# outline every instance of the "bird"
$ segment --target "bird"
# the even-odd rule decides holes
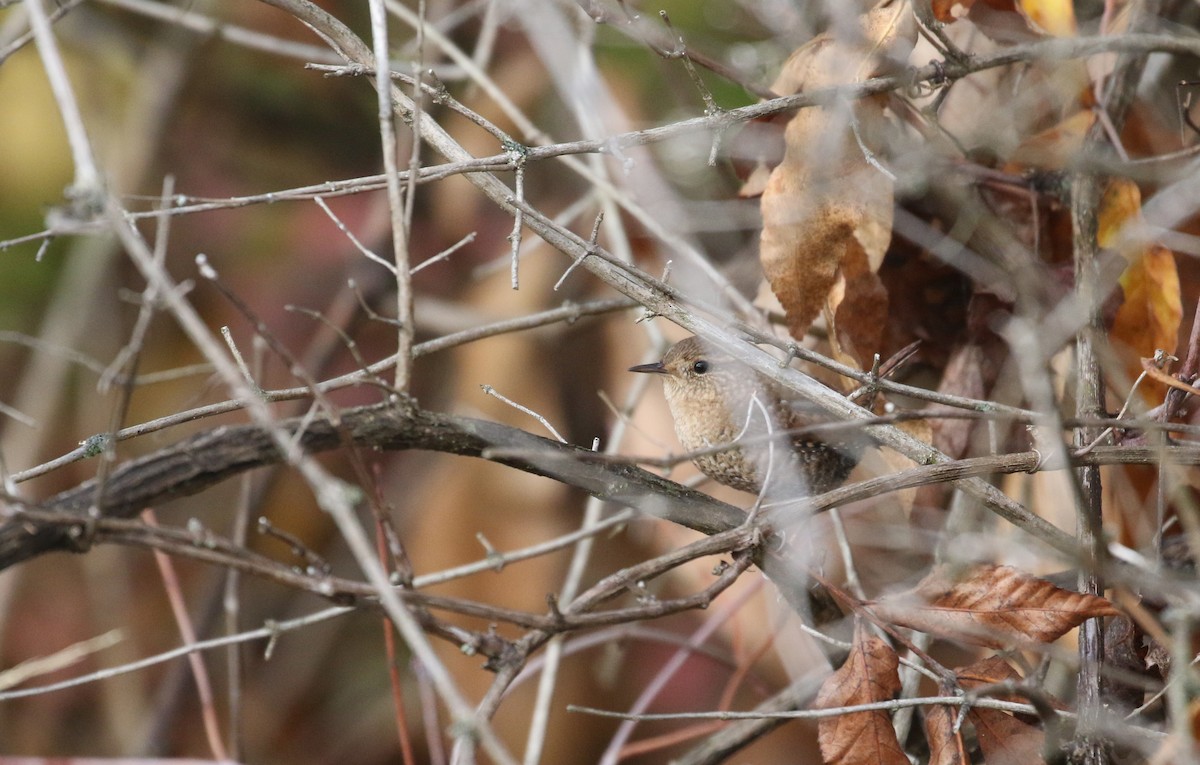
[[[861,437],[845,436],[827,440],[795,430],[830,420],[815,410],[791,399],[775,384],[700,337],[692,336],[671,345],[660,361],[631,367],[628,371],[660,375],[678,439],[702,473],[721,484],[756,494],[763,492],[764,476],[769,475],[771,488],[792,487],[800,493],[816,495],[841,485],[861,458],[865,442]],[[781,433],[772,448],[771,433]]]

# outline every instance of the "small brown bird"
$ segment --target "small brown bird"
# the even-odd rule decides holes
[[[828,442],[809,434],[785,434],[771,449],[769,434],[793,430],[828,420],[817,411],[786,399],[770,381],[698,337],[690,337],[670,347],[660,362],[631,367],[629,371],[663,375],[664,390],[679,441],[688,452],[709,452],[693,456],[693,461],[703,473],[722,484],[758,494],[769,466],[773,488],[786,487],[815,495],[840,485],[860,459],[864,444],[861,438],[843,438]],[[753,442],[714,452],[713,447]]]

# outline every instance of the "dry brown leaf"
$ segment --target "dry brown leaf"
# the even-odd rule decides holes
[[[1037,765],[1045,762],[1042,753],[1044,742],[1044,733],[1041,729],[1023,722],[1013,716],[999,710],[974,708],[967,715],[975,728],[977,737],[987,765]]]
[[[1029,724],[1003,711],[973,707],[968,714],[968,718],[974,726],[986,762],[990,765],[1022,765],[1026,763],[1033,765],[1044,762],[1042,755],[1044,732],[1037,727]],[[969,690],[1004,682],[1018,682],[1023,679],[1004,659],[995,656],[955,670],[961,687]],[[1006,695],[996,697],[1008,701],[1020,701],[1021,699]]]
[[[1061,589],[1046,581],[1007,566],[978,566],[956,580],[951,578],[948,567],[938,567],[913,590],[874,603],[871,608],[877,616],[898,625],[973,644],[999,648],[1031,642],[1050,643],[1089,618],[1116,615],[1116,609],[1105,599]]]
[[[1007,169],[1017,173],[1023,168],[1037,168],[1051,170],[1060,170],[1065,168],[1082,147],[1084,139],[1095,120],[1095,112],[1089,109],[1082,109],[1050,128],[1028,138],[1013,152]]]
[[[862,362],[879,349],[887,296],[876,274],[892,237],[893,181],[870,161],[855,136],[852,122],[866,146],[877,145],[885,122],[882,104],[867,99],[856,104],[803,109],[786,125],[784,160],[772,171],[762,195],[763,226],[761,257],[765,275],[785,311],[791,335],[801,339],[821,311],[829,306],[834,323],[845,324],[832,334]],[[897,0],[882,3],[860,19],[861,39],[838,39],[826,34],[793,53],[771,89],[782,94],[855,82],[894,69],[896,60],[903,60],[915,42],[915,24],[909,4]],[[828,306],[831,294],[840,281],[840,300]]]
[[[990,39],[1003,44],[1027,42],[1044,36],[1044,32],[1031,23],[1028,15],[1019,10],[1017,0],[985,0],[972,3],[967,15],[973,25]]]
[[[955,672],[960,684],[964,689],[973,690],[988,685],[1006,682],[1018,682],[1023,679],[1017,671],[1003,658],[999,656],[992,656],[969,665],[957,668]],[[1003,697],[1007,700],[1016,700],[1011,698]]]
[[[871,634],[861,621],[857,624],[850,653],[844,664],[823,683],[813,707],[823,709],[890,700],[899,690],[898,659],[894,651],[885,641]],[[908,765],[909,761],[899,745],[889,714],[883,710],[848,713],[818,720],[818,740],[825,765]]]
[[[928,765],[962,765],[970,761],[966,757],[961,732],[955,732],[956,709],[942,705],[935,705],[925,709],[924,720],[924,727],[930,750]],[[942,695],[953,695],[947,691]]]
[[[888,318],[888,293],[876,272],[879,266],[867,262],[864,251],[857,248],[848,248],[835,284],[827,300],[825,310],[831,344],[834,357],[846,364],[863,366],[881,349]],[[881,242],[881,253],[886,252],[887,242]],[[890,242],[890,231],[886,237]]]

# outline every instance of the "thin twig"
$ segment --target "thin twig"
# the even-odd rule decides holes
[[[539,422],[561,443],[566,444],[567,442],[546,418],[538,413],[510,399],[496,391],[492,386],[485,384],[480,386],[484,393],[498,399],[508,405],[534,418]]]
[[[103,196],[103,180],[95,161],[79,108],[50,24],[40,0],[24,0],[36,46],[61,115],[74,163],[74,180],[66,193],[73,206],[72,217],[82,220],[90,218],[101,208]]]
[[[401,191],[397,155],[397,142],[390,80],[381,81],[376,77],[378,120],[391,225],[393,248],[394,273],[397,289],[397,347],[394,385],[398,391],[408,391],[411,373],[411,349],[414,335],[413,322],[413,303],[408,244],[409,229],[406,224],[406,200]],[[390,59],[386,13],[383,0],[369,0],[373,62],[378,70],[388,72]]]
[[[320,195],[312,197],[315,202],[354,246],[357,250],[370,260],[386,268],[392,273],[396,274],[396,265],[379,256],[364,245],[359,240],[330,208]]]
[[[511,265],[510,272],[512,289],[519,290],[519,280],[518,267],[520,259],[521,232],[523,227],[524,217],[524,148],[517,146],[511,150],[516,162],[514,196],[512,200],[516,206],[512,231],[507,238],[510,244],[511,254]]]
[[[215,759],[221,761],[227,760],[228,756],[223,741],[214,703],[214,696],[206,664],[203,655],[197,651],[188,654],[188,659],[200,704],[205,731],[209,747]],[[185,646],[193,646],[197,641],[197,637],[183,597],[179,581],[171,558],[159,551],[154,551],[154,557],[181,637]],[[142,512],[142,520],[151,527],[157,526],[155,514],[151,508]]]

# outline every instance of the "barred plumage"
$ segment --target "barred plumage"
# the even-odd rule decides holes
[[[784,488],[816,494],[841,485],[860,459],[865,441],[861,438],[839,436],[835,441],[810,434],[790,434],[773,440],[770,434],[794,430],[829,420],[819,412],[789,400],[768,380],[698,337],[690,337],[670,347],[660,362],[632,367],[630,371],[660,374],[678,438],[702,473],[723,484],[755,494],[762,490],[762,482],[769,466],[772,488]],[[729,444],[730,448],[713,450]]]

